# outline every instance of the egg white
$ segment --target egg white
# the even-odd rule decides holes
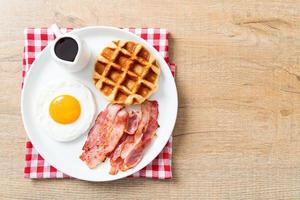
[[[79,82],[75,81],[68,80],[52,84],[43,89],[40,94],[36,102],[37,102],[35,112],[38,121],[43,129],[44,132],[53,139],[59,141],[64,142],[73,140],[77,138],[86,132],[91,126],[93,122],[95,114],[96,107],[94,98],[92,94],[88,88]],[[56,97],[61,95],[70,95],[74,97],[79,101],[81,108],[81,112],[79,118],[75,122],[68,124],[61,124],[57,122],[52,119],[49,113],[49,107],[52,100]]]

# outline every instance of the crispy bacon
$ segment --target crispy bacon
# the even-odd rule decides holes
[[[156,133],[158,126],[157,117],[158,119],[158,103],[155,101],[145,101],[141,106],[141,112],[137,111],[131,111],[129,114],[123,106],[114,104],[110,104],[105,110],[98,115],[94,125],[89,132],[87,140],[83,147],[83,151],[84,151],[80,157],[90,168],[94,168],[108,157],[110,157],[110,161],[111,167],[110,174],[116,174],[120,170],[125,171],[137,165],[141,160],[145,150],[151,142]]]
[[[105,130],[111,128],[113,122],[117,114],[123,107],[123,106],[115,104],[109,104],[105,110],[101,112],[100,113],[97,118],[94,125],[90,130],[88,134],[88,138],[83,147],[83,150],[86,151],[92,148],[98,143],[101,136],[100,132]]]
[[[109,133],[109,138],[107,138],[105,147],[106,153],[106,154],[111,152],[114,150],[122,136],[123,136],[126,125],[127,120],[128,116],[128,112],[125,109],[121,109],[123,110],[119,111],[115,120],[113,128],[110,134]]]
[[[84,151],[80,157],[90,168],[94,168],[99,164],[104,161],[108,154],[112,152],[115,148],[123,134],[125,129],[128,115],[127,111],[120,105],[111,104],[107,107],[105,111],[101,112],[97,118],[94,126],[89,133],[88,138],[83,148]]]
[[[139,163],[142,158],[144,151],[150,143],[155,134],[158,127],[158,121],[157,123],[158,113],[158,105],[156,101],[145,101],[141,106],[142,113],[142,117],[139,123],[136,131],[134,135],[125,135],[120,142],[116,149],[113,153],[110,161],[111,165],[111,169],[110,174],[116,174],[120,170],[125,171],[135,166]]]
[[[119,170],[123,163],[123,158],[122,160],[121,154],[125,144],[130,143],[134,141],[134,137],[133,135],[129,135],[125,133],[121,139],[120,139],[119,143],[116,148],[112,153],[110,157],[110,161],[111,167],[110,174],[116,174]]]
[[[141,112],[137,111],[131,111],[129,114],[127,122],[127,124],[125,132],[131,135],[135,134],[136,130],[137,130],[138,126],[141,116]]]
[[[142,158],[144,151],[150,143],[155,135],[158,125],[157,119],[158,117],[158,105],[156,101],[148,101],[144,103],[146,107],[146,109],[150,109],[149,115],[149,119],[147,124],[148,125],[143,128],[143,134],[141,140],[138,141],[135,146],[129,154],[124,159],[123,167],[123,171],[131,168],[135,166],[139,163]],[[143,103],[142,105],[142,111],[143,109]]]

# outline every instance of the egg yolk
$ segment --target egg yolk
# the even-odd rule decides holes
[[[53,99],[50,104],[49,109],[49,113],[52,119],[57,122],[63,124],[68,124],[76,121],[79,117],[81,112],[81,108],[80,104],[78,100],[72,96],[68,95],[62,95]]]

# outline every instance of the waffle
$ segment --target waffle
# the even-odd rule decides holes
[[[93,80],[96,87],[110,102],[128,105],[135,104],[139,104],[143,102],[154,92],[155,92],[158,86],[158,80],[160,72],[160,69],[153,55],[150,54],[148,50],[140,44],[130,41],[117,40],[113,42],[102,51],[97,57],[94,69]]]

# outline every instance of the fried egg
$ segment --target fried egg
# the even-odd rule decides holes
[[[94,98],[92,94],[88,88],[84,85],[76,81],[61,81],[63,82],[54,83],[50,85],[43,89],[38,97],[36,105],[35,114],[40,125],[45,133],[55,140],[64,142],[73,140],[77,138],[81,135],[87,132],[93,122],[95,113],[95,103]]]

